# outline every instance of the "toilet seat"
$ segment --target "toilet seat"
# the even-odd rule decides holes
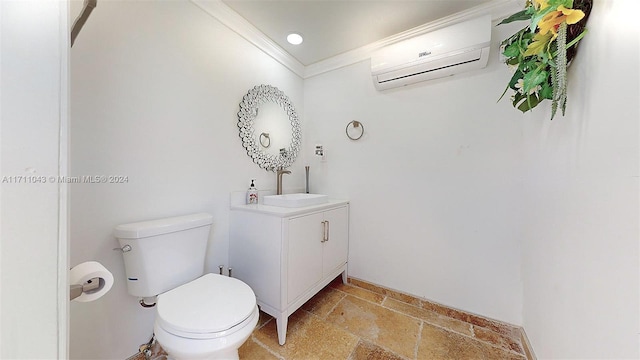
[[[181,286],[166,292],[158,296],[156,307],[156,324],[169,333],[183,338],[200,339],[210,339],[227,336],[245,327],[247,323],[252,322],[256,310],[256,298],[254,293],[248,285],[237,279],[215,274],[208,274]]]

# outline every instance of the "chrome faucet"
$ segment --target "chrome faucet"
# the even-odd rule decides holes
[[[282,178],[283,174],[291,174],[291,171],[282,169],[283,168],[279,168],[277,171],[277,190],[276,194],[279,195],[283,194],[282,193]]]

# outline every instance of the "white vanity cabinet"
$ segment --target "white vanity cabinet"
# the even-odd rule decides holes
[[[349,218],[349,206],[347,201],[333,201],[325,204],[300,208],[287,208],[259,205],[244,205],[232,206],[230,222],[229,266],[233,269],[233,276],[247,283],[256,293],[258,304],[262,310],[276,318],[279,344],[284,344],[286,339],[287,318],[302,305],[337,276],[342,274],[342,280],[346,283],[347,269]]]

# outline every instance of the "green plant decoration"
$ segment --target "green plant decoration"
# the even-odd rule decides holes
[[[527,0],[525,9],[506,18],[499,25],[519,21],[529,21],[528,25],[501,43],[501,51],[507,65],[514,69],[514,73],[500,99],[511,89],[514,93],[511,98],[513,106],[523,112],[529,111],[544,100],[552,100],[552,120],[559,107],[565,113],[567,94],[567,66],[575,54],[576,44],[586,35],[585,23],[592,6],[591,0],[573,0]]]

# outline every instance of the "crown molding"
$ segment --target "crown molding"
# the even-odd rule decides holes
[[[361,47],[306,66],[301,63],[263,33],[220,0],[189,0],[195,5],[264,52],[299,76],[304,79],[311,77],[369,59],[373,52],[385,46],[470,19],[487,14],[491,14],[492,21],[495,22],[523,8],[524,0],[495,0],[423,25],[414,28]]]
[[[232,9],[220,0],[189,0],[195,5],[255,46],[300,77],[304,78],[305,66],[287,52],[254,26]]]
[[[374,51],[386,46],[420,35],[464,21],[487,14],[491,15],[492,22],[495,22],[522,9],[524,2],[520,0],[495,0],[488,3],[477,6],[472,8],[405,31],[364,46],[306,66],[304,76],[305,79],[346,66],[369,59]]]

